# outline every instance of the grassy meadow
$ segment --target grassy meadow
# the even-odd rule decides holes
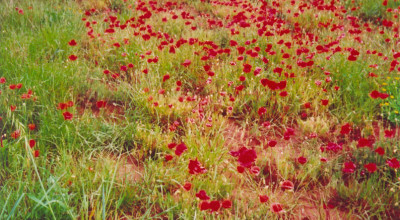
[[[394,0],[69,0],[0,0],[0,219],[304,219],[399,219],[400,213],[400,130],[400,0]]]

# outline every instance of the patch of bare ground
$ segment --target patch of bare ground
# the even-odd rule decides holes
[[[94,117],[103,117],[105,120],[110,121],[114,121],[114,122],[123,120],[125,118],[124,116],[125,112],[124,110],[123,103],[115,101],[107,100],[109,101],[99,100],[98,100],[94,97],[90,97],[87,92],[87,94],[82,95],[78,96],[77,101],[77,110],[79,115],[84,115],[85,111],[89,111]],[[102,101],[105,102],[101,105],[98,104],[98,101]]]

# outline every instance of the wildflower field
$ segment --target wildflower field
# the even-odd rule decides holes
[[[0,0],[0,219],[304,219],[400,219],[400,0],[74,0]]]

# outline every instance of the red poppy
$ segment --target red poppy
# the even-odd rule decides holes
[[[196,192],[196,197],[200,199],[201,200],[209,200],[210,198],[206,193],[204,190],[200,190],[197,194]]]
[[[73,118],[73,114],[67,111],[63,113],[64,120],[71,120]]]
[[[351,161],[349,162],[345,162],[344,164],[344,168],[341,170],[345,173],[354,173],[355,169],[356,169],[356,165],[352,162]]]
[[[201,211],[208,210],[210,207],[209,202],[205,201],[204,201],[200,203],[200,209]]]
[[[215,200],[213,202],[212,200],[209,204],[209,209],[211,209],[211,212],[216,212],[220,209],[221,205],[221,203],[219,201]]]
[[[167,74],[163,76],[163,82],[164,82],[169,79],[170,79],[170,75],[168,74]]]
[[[304,164],[308,161],[307,158],[306,158],[302,156],[298,158],[297,157],[297,161],[301,164],[303,165]]]
[[[34,152],[34,156],[35,158],[39,157],[39,153],[40,155],[39,150],[35,150]]]
[[[191,63],[191,61],[186,59],[181,65],[185,67],[188,67]]]
[[[270,198],[266,195],[259,195],[259,199],[261,203],[266,203],[269,199]]]
[[[232,202],[231,201],[227,199],[227,200],[222,201],[221,207],[225,209],[228,209],[232,207]]]
[[[75,61],[77,58],[77,56],[72,54],[72,55],[69,56],[69,58],[71,61]]]
[[[15,130],[11,135],[12,138],[17,139],[20,135],[20,130]]]
[[[36,141],[32,139],[30,141],[29,139],[29,144],[30,148],[32,148],[36,145]]]
[[[364,168],[366,168],[370,173],[374,173],[377,169],[377,167],[375,163],[369,163],[365,165],[364,164]]]
[[[264,107],[260,107],[258,110],[258,115],[261,116],[267,112],[267,109]]]
[[[340,133],[344,135],[349,134],[352,129],[350,124],[348,123],[347,123],[341,127]]]
[[[180,156],[183,152],[187,150],[187,146],[183,143],[182,143],[178,145],[177,145],[175,150],[175,154],[178,156]]]
[[[280,213],[284,212],[282,205],[279,203],[272,203],[270,206],[270,210],[275,213]]]
[[[322,99],[321,102],[321,104],[325,106],[328,105],[329,101],[328,99]]]
[[[73,39],[67,43],[71,46],[76,46],[77,44],[77,42]]]
[[[400,168],[400,164],[398,160],[396,159],[398,158],[393,158],[386,161],[386,162],[389,167],[396,169]]]
[[[207,168],[206,170],[200,163],[197,158],[194,160],[190,160],[189,163],[188,167],[189,169],[189,173],[192,174],[202,174],[207,172]]]
[[[385,150],[381,147],[377,147],[379,148],[375,149],[375,152],[379,154],[381,156],[383,156],[385,154]]]
[[[1,77],[0,80],[0,84],[2,84],[6,83],[6,81],[5,77]]]
[[[188,191],[192,188],[192,184],[190,182],[186,182],[183,186],[183,188],[187,191]]]
[[[165,160],[168,161],[172,160],[173,158],[173,156],[169,154],[165,155]]]
[[[96,106],[99,108],[105,108],[107,103],[106,101],[101,100],[96,102]]]
[[[290,180],[286,180],[284,181],[279,185],[281,185],[281,189],[286,190],[290,190],[294,189],[294,185],[293,182],[290,181]]]
[[[237,170],[239,173],[243,173],[245,170],[246,169],[242,166],[237,166]]]
[[[29,130],[35,130],[36,126],[35,124],[29,124],[28,126]]]

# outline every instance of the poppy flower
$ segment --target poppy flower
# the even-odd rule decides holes
[[[222,201],[221,206],[222,208],[227,209],[231,208],[232,206],[232,202],[231,201],[227,199],[227,200]]]
[[[186,182],[183,186],[183,188],[187,191],[188,191],[192,188],[192,184],[190,182]]]
[[[203,211],[208,210],[210,207],[209,202],[205,201],[204,201],[200,203],[200,210]]]
[[[396,159],[398,158],[393,158],[386,161],[386,162],[389,167],[396,169],[400,168],[400,164],[398,160]]]
[[[341,170],[345,173],[354,173],[355,169],[356,169],[356,165],[352,162],[351,161],[349,162],[345,162],[344,164],[344,168]]]
[[[187,146],[183,143],[182,143],[178,145],[177,145],[175,150],[175,154],[178,156],[180,156],[183,152],[187,150]]]
[[[385,150],[381,147],[377,147],[379,148],[375,149],[375,152],[379,154],[381,156],[383,156],[385,154]]]
[[[30,141],[29,139],[29,144],[30,148],[32,148],[36,145],[36,141],[32,139]]]
[[[169,79],[170,79],[170,75],[168,74],[167,74],[163,76],[163,82],[164,82]]]
[[[29,130],[35,130],[36,126],[35,124],[29,124],[28,126]]]
[[[168,161],[172,160],[173,158],[173,156],[169,154],[165,155],[165,160]]]
[[[258,176],[260,172],[260,167],[256,166],[252,166],[250,169],[250,172],[255,175]]]
[[[1,77],[0,80],[0,84],[2,84],[6,83],[6,81],[5,77]]]
[[[270,210],[275,213],[280,213],[284,212],[282,205],[279,203],[272,203],[270,206]]]
[[[395,134],[396,130],[394,129],[392,130],[386,130],[384,131],[385,135],[385,137],[390,138],[396,137],[395,136]]]
[[[239,164],[244,167],[248,167],[252,166],[255,161],[257,157],[256,151],[252,149],[248,149],[244,147],[242,147],[239,151],[238,160]]]
[[[267,112],[267,109],[264,107],[260,107],[258,110],[258,115],[261,116]]]
[[[73,116],[70,112],[66,111],[67,112],[63,112],[64,121],[65,120],[70,120],[74,117]]]
[[[191,174],[202,174],[207,172],[207,168],[206,170],[200,163],[197,158],[194,160],[190,160],[189,163],[188,167],[190,175]]]
[[[302,156],[298,158],[297,157],[297,161],[301,164],[303,165],[304,164],[308,161],[307,158],[306,158]]]
[[[237,170],[239,173],[243,173],[245,170],[246,169],[242,166],[237,166]]]
[[[15,111],[17,107],[15,105],[11,105],[10,108],[11,112],[14,112]]]
[[[351,130],[351,125],[348,123],[347,123],[341,127],[340,133],[343,135],[349,134],[352,129]]]
[[[207,196],[206,192],[204,190],[200,190],[197,194],[196,192],[196,197],[200,199],[201,200],[209,200],[210,198],[211,197]]]
[[[275,147],[277,143],[278,142],[274,140],[270,140],[269,142],[268,140],[268,146],[271,147]]]
[[[20,134],[20,130],[15,130],[11,135],[12,138],[17,139],[19,137],[21,133]]]
[[[72,55],[69,56],[69,58],[71,61],[75,61],[77,58],[77,56],[72,54]]]
[[[266,203],[269,199],[270,198],[266,195],[259,195],[259,199],[261,203]]]
[[[39,150],[35,150],[34,152],[34,156],[35,158],[39,157],[40,153],[39,154]]]
[[[329,101],[328,99],[322,99],[321,102],[321,104],[325,106],[328,105]]]
[[[188,67],[191,63],[191,61],[186,59],[181,65],[185,67]]]
[[[221,203],[219,201],[215,200],[213,202],[212,200],[209,204],[209,209],[211,209],[211,212],[217,212],[221,207]]]
[[[76,46],[77,44],[77,42],[73,39],[67,43],[71,46]]]
[[[294,189],[294,185],[293,182],[290,181],[290,180],[286,180],[282,182],[281,183],[281,189],[286,190],[292,190]]]
[[[377,167],[375,163],[369,163],[365,165],[364,164],[364,168],[368,170],[370,173],[374,173],[377,169]]]
[[[96,106],[99,108],[105,108],[107,103],[106,101],[101,100],[96,102]]]

